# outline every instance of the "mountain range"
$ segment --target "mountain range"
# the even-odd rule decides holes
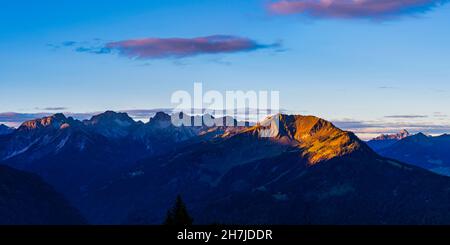
[[[418,166],[443,175],[450,176],[450,135],[430,136],[420,133],[414,135],[402,133],[407,131],[404,130],[400,133],[386,138],[378,137],[368,142],[368,145],[374,149],[378,153],[383,156],[391,158]]]
[[[197,224],[450,224],[450,178],[433,173],[425,169],[381,156],[352,133],[341,130],[328,121],[312,116],[288,115],[280,114],[269,117],[256,125],[234,126],[174,126],[171,122],[171,116],[160,111],[148,123],[136,122],[126,114],[109,111],[83,121],[59,114],[26,122],[13,132],[0,137],[0,164],[37,174],[61,193],[79,210],[90,224],[160,224],[178,194],[182,196]],[[180,114],[180,118],[192,121],[212,116],[196,117]],[[212,118],[217,122],[230,121],[230,118]]]
[[[392,134],[383,134],[367,142],[370,147],[376,151],[381,150],[388,147],[392,145],[398,141],[412,135],[406,130],[404,129],[399,132],[400,133]]]

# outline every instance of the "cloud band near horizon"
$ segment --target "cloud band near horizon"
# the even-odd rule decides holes
[[[411,14],[423,13],[450,1],[448,0],[279,0],[269,4],[268,9],[270,13],[278,15],[294,15],[296,14],[322,18],[362,18],[377,19],[389,17],[394,17],[402,15]]]
[[[78,47],[75,51],[100,54],[117,52],[121,56],[133,59],[151,59],[174,58],[179,58],[190,57],[205,54],[214,54],[233,53],[255,51],[255,50],[279,47],[280,43],[262,44],[248,38],[228,35],[214,35],[210,36],[191,38],[152,38],[134,39],[112,42],[107,43],[99,47]]]

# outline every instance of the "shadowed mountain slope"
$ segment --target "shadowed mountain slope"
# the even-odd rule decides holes
[[[177,194],[182,194],[196,222],[200,224],[220,223],[241,224],[449,224],[450,179],[397,161],[384,158],[378,155],[351,133],[340,130],[325,120],[309,116],[276,115],[255,126],[243,129],[231,135],[225,135],[186,145],[169,154],[149,158],[139,161],[139,165],[100,190],[93,193],[85,200],[85,209],[92,208],[87,214],[93,222],[140,224],[159,224],[164,219],[165,211]],[[279,118],[279,129],[269,127]]]
[[[440,174],[450,176],[450,136],[448,135],[435,136],[435,137],[425,135],[420,133],[398,140],[394,143],[386,147],[377,150],[378,153],[386,157],[392,158],[418,166]]]
[[[52,187],[42,181],[38,176],[9,168],[5,166],[0,166],[0,224],[4,225],[11,224],[17,225],[19,224],[34,225],[81,224],[85,224],[85,220],[81,216],[78,211],[71,206],[60,194],[56,193]]]

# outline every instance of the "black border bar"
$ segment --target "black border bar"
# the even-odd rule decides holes
[[[248,243],[278,243],[284,241],[313,242],[372,242],[383,243],[388,242],[421,241],[426,242],[446,240],[450,242],[450,226],[299,226],[267,225],[265,226],[197,226],[185,227],[163,226],[0,226],[0,240],[14,242],[36,242],[40,241],[51,242],[74,242],[78,243],[91,242],[111,242],[129,244],[151,244],[151,242],[177,242],[182,243],[195,242],[199,244],[205,244],[204,240],[178,240],[179,232],[210,232],[218,235],[210,238],[209,243],[221,242],[225,244],[239,242],[243,244]],[[230,232],[256,230],[266,231],[270,230],[271,239],[258,239],[243,241],[243,239],[234,239],[222,240],[224,230]]]

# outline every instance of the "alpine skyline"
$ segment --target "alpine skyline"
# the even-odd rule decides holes
[[[386,1],[333,1],[277,1],[252,0],[248,1],[176,1],[135,1],[125,4],[118,1],[80,1],[70,3],[49,0],[36,3],[3,3],[0,24],[0,123],[16,127],[25,120],[59,112],[72,113],[83,119],[107,110],[132,111],[171,108],[170,95],[178,89],[191,90],[194,82],[202,82],[206,89],[222,91],[231,90],[279,90],[281,106],[286,111],[322,117],[367,139],[380,133],[393,133],[405,128],[414,133],[442,134],[450,131],[449,86],[447,81],[450,76],[449,47],[450,34],[447,30],[450,17],[450,5],[444,0],[402,0],[393,5],[385,5]]]

